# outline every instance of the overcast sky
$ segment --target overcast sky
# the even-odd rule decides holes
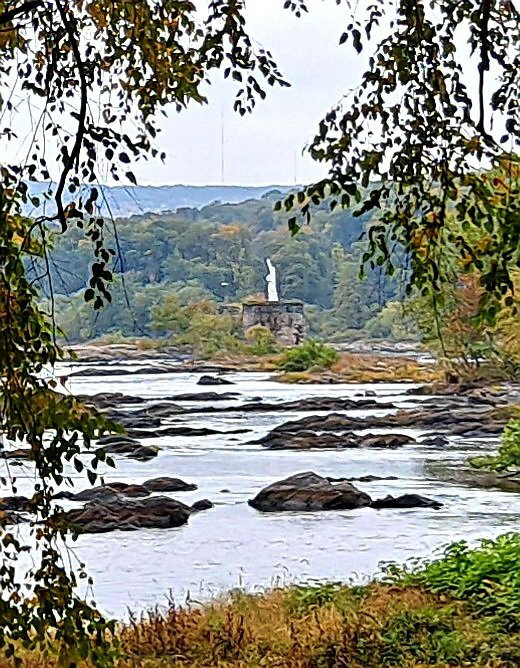
[[[260,101],[252,114],[241,117],[233,111],[233,92],[231,86],[218,76],[209,90],[209,104],[202,107],[195,105],[178,114],[172,109],[161,124],[163,130],[157,143],[168,154],[165,165],[155,161],[137,166],[134,170],[140,184],[221,184],[221,126],[224,118],[224,183],[244,185],[289,184],[311,181],[324,173],[324,168],[301,153],[313,137],[320,119],[343,94],[359,82],[364,59],[355,55],[351,47],[338,45],[339,37],[350,21],[346,5],[338,7],[331,1],[310,0],[311,13],[299,19],[283,7],[283,0],[250,0],[247,5],[247,17],[250,32],[260,44],[270,50],[292,88],[269,89],[266,100]]]

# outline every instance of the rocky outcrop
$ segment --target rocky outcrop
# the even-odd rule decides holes
[[[34,508],[30,499],[24,496],[8,496],[0,498],[0,512],[13,511],[19,511],[26,512],[30,511]]]
[[[99,440],[97,444],[102,446],[96,449],[96,453],[112,454],[125,456],[140,461],[147,461],[157,456],[159,448],[151,446],[144,446],[136,440],[127,436],[108,436]]]
[[[364,447],[371,448],[388,448],[392,449],[417,442],[407,435],[399,434],[369,434],[361,436],[350,432],[342,434],[324,432],[320,433],[305,430],[294,432],[284,432],[276,429],[252,444],[259,444],[270,450],[298,450],[321,449],[343,449]]]
[[[176,500],[163,496],[153,496],[143,499],[130,499],[120,496],[102,501],[91,501],[82,508],[68,511],[61,515],[60,521],[81,533],[100,533],[115,530],[135,530],[143,528],[155,528],[166,529],[181,526],[187,522],[192,511],[190,507]]]
[[[9,511],[5,510],[0,510],[0,526],[16,525],[28,521],[28,518],[16,512]]]
[[[308,511],[354,509],[370,505],[371,501],[370,497],[346,481],[335,485],[325,478],[312,472],[306,472],[294,475],[284,480],[273,483],[264,489],[253,499],[247,503],[255,509],[266,512],[283,511]]]
[[[491,435],[499,435],[508,419],[507,415],[497,415],[496,409],[483,407],[452,406],[448,409],[444,407],[440,408],[422,406],[419,410],[401,410],[394,414],[382,416],[367,415],[361,418],[348,416],[340,413],[332,413],[326,416],[310,415],[297,420],[287,422],[275,428],[271,433],[291,433],[305,431],[328,432],[348,432],[353,430],[370,429],[388,429],[411,428],[426,430],[434,429],[436,434],[444,432],[471,437],[485,437]]]
[[[358,437],[358,442],[361,447],[394,449],[406,445],[414,444],[416,443],[415,439],[407,435],[401,434],[393,434],[369,434]]]
[[[247,428],[231,429],[224,431],[211,428],[201,427],[177,426],[165,426],[152,431],[142,428],[127,429],[127,432],[132,439],[137,438],[157,438],[166,436],[175,437],[181,436],[198,437],[212,435],[227,434],[241,434],[250,432],[251,430]],[[143,423],[141,426],[144,427]]]
[[[449,440],[446,436],[440,435],[436,435],[424,438],[419,443],[419,444],[434,447],[444,447],[449,445]]]
[[[197,380],[197,385],[209,386],[220,385],[233,385],[233,382],[220,376],[215,376],[203,375]]]
[[[188,483],[178,478],[166,477],[160,477],[145,481],[142,485],[144,488],[150,492],[160,492],[165,493],[170,492],[193,491],[197,489],[197,485],[192,483]]]
[[[416,507],[439,509],[444,505],[440,502],[417,494],[405,494],[395,497],[388,495],[381,499],[376,499],[371,503],[371,507],[375,509],[392,508],[396,508],[400,509],[407,508],[418,508]]]
[[[207,499],[203,499],[194,503],[191,507],[191,511],[194,512],[198,512],[213,508],[214,504],[210,501]]]
[[[132,484],[121,482],[110,482],[104,485],[96,486],[77,493],[73,493],[68,491],[63,491],[56,494],[55,499],[65,499],[79,502],[92,501],[101,501],[121,496],[125,497],[136,498],[149,496],[153,492],[160,492],[165,493],[170,492],[193,491],[197,489],[197,485],[188,483],[178,478],[162,477],[149,480],[141,484]]]
[[[345,434],[341,435],[328,433],[318,434],[312,431],[303,431],[291,433],[278,433],[274,431],[264,437],[251,443],[261,445],[270,450],[297,450],[347,448],[357,448],[358,444],[353,434]]]
[[[25,461],[33,459],[33,454],[31,448],[16,448],[18,449],[6,450],[0,450],[0,458],[8,460],[23,460]]]

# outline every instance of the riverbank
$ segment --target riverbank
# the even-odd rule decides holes
[[[285,587],[254,594],[236,590],[206,604],[181,607],[171,606],[163,612],[158,610],[115,628],[115,664],[123,668],[182,668],[244,668],[266,666],[284,668],[439,668],[447,666],[471,666],[475,668],[513,668],[520,664],[520,579],[517,568],[520,557],[520,533],[501,536],[495,541],[484,541],[474,550],[461,543],[453,545],[437,560],[415,566],[410,570],[387,568],[382,580],[356,586],[334,582]],[[36,654],[24,654],[25,668],[54,667],[55,663]],[[1,668],[11,665],[0,659]]]

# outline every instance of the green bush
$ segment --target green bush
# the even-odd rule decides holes
[[[465,600],[471,608],[481,616],[492,617],[501,625],[518,630],[520,625],[520,533],[511,533],[500,536],[495,540],[484,539],[478,548],[470,549],[465,541],[458,542],[447,547],[442,558],[414,565],[412,569],[389,566],[387,571],[392,582],[402,585],[416,585],[434,593],[446,594],[455,598]]]
[[[471,465],[477,468],[485,468],[497,471],[502,471],[509,468],[520,468],[520,419],[512,419],[506,426],[502,435],[502,443],[496,456],[487,456],[475,457],[470,460]]]
[[[258,356],[269,355],[277,352],[277,346],[275,337],[271,331],[266,327],[260,325],[256,325],[248,329],[245,334],[248,345],[249,352]]]
[[[299,345],[285,351],[278,364],[279,368],[285,371],[292,372],[305,371],[314,366],[329,368],[338,358],[338,354],[335,349],[321,342],[309,338],[308,340]]]

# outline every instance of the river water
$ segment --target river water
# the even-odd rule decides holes
[[[451,541],[463,538],[472,541],[518,528],[520,496],[500,490],[484,490],[436,480],[427,474],[427,462],[443,458],[449,467],[471,455],[494,447],[497,443],[453,439],[449,448],[440,449],[429,446],[406,446],[396,450],[354,449],[310,451],[269,451],[246,443],[268,433],[275,426],[310,413],[296,412],[250,413],[212,413],[212,404],[186,403],[186,407],[206,405],[207,412],[183,419],[191,426],[206,426],[225,431],[245,426],[251,433],[193,437],[161,437],[145,441],[161,448],[158,457],[146,463],[117,458],[118,470],[106,469],[105,481],[141,482],[157,476],[174,476],[198,484],[198,491],[171,495],[188,504],[206,497],[216,504],[213,509],[193,515],[187,525],[169,530],[144,530],[80,536],[72,548],[94,579],[94,597],[104,612],[123,618],[129,608],[135,611],[165,604],[170,597],[179,603],[203,600],[237,586],[253,590],[286,583],[325,579],[360,581],[377,572],[380,563],[426,556]],[[408,384],[285,385],[271,381],[266,373],[239,373],[227,375],[236,385],[205,388],[196,385],[199,374],[180,373],[103,376],[106,366],[98,365],[99,377],[71,377],[66,388],[76,394],[116,392],[157,400],[174,394],[207,390],[239,392],[237,401],[218,402],[218,406],[232,406],[255,397],[272,403],[319,396],[351,398],[375,391],[377,399],[411,407],[416,406],[425,398],[404,393],[415,386]],[[443,502],[443,509],[375,510],[366,508],[349,511],[262,514],[248,506],[246,501],[268,484],[298,472],[309,471],[332,477],[395,476],[399,479],[354,484],[376,498],[388,494],[419,493]],[[347,411],[347,415],[383,414],[387,411]],[[86,481],[78,477],[78,490],[87,487]],[[419,434],[415,431],[399,429],[399,433]],[[58,374],[71,371],[62,367]]]

